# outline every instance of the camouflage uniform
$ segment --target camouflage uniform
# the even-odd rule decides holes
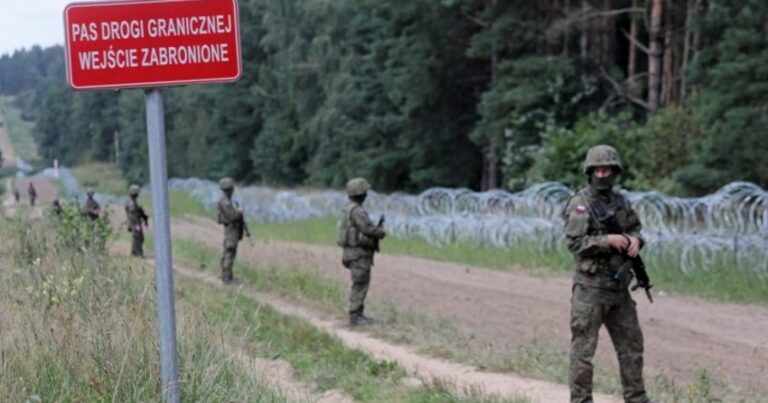
[[[648,402],[643,381],[643,338],[635,306],[628,289],[630,278],[621,283],[613,279],[613,275],[621,264],[627,259],[626,255],[613,249],[609,243],[607,229],[596,217],[595,211],[600,209],[614,214],[623,233],[637,238],[644,243],[640,235],[641,224],[637,215],[625,198],[612,190],[600,191],[591,186],[577,192],[568,201],[563,213],[565,221],[565,234],[568,248],[574,256],[576,264],[573,280],[570,323],[572,335],[570,359],[570,377],[571,403],[592,402],[593,357],[597,346],[599,328],[605,324],[618,356],[624,398],[626,402]],[[620,173],[622,167],[615,150],[608,146],[597,146],[592,148],[588,154],[584,169],[585,173],[589,175],[595,166],[610,166]]]
[[[243,237],[243,215],[234,205],[232,199],[232,193],[234,190],[234,182],[229,178],[223,178],[220,182],[220,188],[223,193],[218,203],[218,223],[224,225],[224,235],[223,252],[220,263],[222,272],[221,276],[223,283],[230,283],[233,279],[232,267],[236,256],[238,243]]]
[[[128,230],[132,235],[132,239],[131,256],[144,257],[143,250],[144,235],[143,232],[143,226],[148,224],[148,218],[142,206],[138,204],[137,198],[138,198],[141,189],[136,185],[132,185],[129,190],[129,197],[126,201],[124,208],[126,213],[128,224]]]
[[[32,207],[33,205],[34,207],[37,196],[37,193],[35,188],[33,184],[29,182],[28,190],[28,194],[30,199],[30,203]]]
[[[342,263],[351,272],[351,285],[349,301],[350,323],[354,325],[371,323],[371,319],[364,316],[364,303],[369,288],[374,255],[378,248],[379,240],[384,238],[386,234],[382,226],[373,224],[362,205],[362,201],[370,187],[367,181],[361,178],[356,178],[349,181],[346,187],[347,192],[352,200],[343,210],[337,240],[337,244],[343,248]]]
[[[58,199],[54,199],[52,203],[51,209],[54,215],[58,217],[60,217],[63,212],[63,209]]]
[[[94,191],[90,189],[87,193],[87,198],[85,202],[81,213],[92,220],[96,220],[100,217],[101,211],[100,205],[94,198]]]

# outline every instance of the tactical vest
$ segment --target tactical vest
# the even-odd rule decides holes
[[[628,219],[629,215],[629,205],[625,198],[618,193],[614,193],[610,205],[589,195],[585,189],[579,192],[581,197],[588,206],[590,218],[588,230],[586,235],[591,236],[607,235],[611,233],[625,233],[629,227]],[[577,266],[574,275],[574,282],[603,289],[616,290],[626,289],[629,284],[621,284],[614,280],[613,276],[618,269],[627,259],[625,255],[613,250],[611,252],[599,254],[595,256],[579,258],[576,262]],[[615,216],[618,228],[610,231],[606,222],[610,216]]]
[[[360,232],[352,222],[351,218],[353,211],[357,208],[363,208],[355,202],[348,204],[342,211],[341,221],[339,227],[337,237],[337,245],[343,248],[356,248],[369,249],[371,250],[375,248],[375,240]]]

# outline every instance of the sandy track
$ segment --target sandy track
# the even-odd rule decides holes
[[[478,390],[491,395],[510,397],[525,396],[535,402],[564,402],[569,400],[567,387],[553,383],[529,379],[510,374],[500,374],[481,372],[472,367],[422,356],[405,347],[391,344],[374,338],[362,333],[349,330],[345,324],[320,312],[301,307],[271,294],[252,291],[242,287],[239,291],[252,298],[267,304],[281,314],[298,317],[305,320],[314,326],[340,339],[345,346],[362,350],[377,358],[397,362],[408,371],[427,383],[436,378],[459,391]],[[176,264],[175,271],[180,274],[216,285],[222,284],[217,277]],[[596,394],[596,402],[620,402],[617,398]]]
[[[377,257],[373,274],[371,300],[388,301],[402,308],[410,308],[430,316],[448,318],[459,328],[476,336],[478,342],[510,347],[527,345],[534,340],[546,340],[567,351],[570,336],[568,322],[571,280],[562,276],[537,277],[523,273],[501,272],[455,264],[384,254]],[[751,305],[723,304],[690,297],[657,297],[656,304],[649,304],[642,294],[635,294],[646,340],[646,374],[665,374],[680,383],[692,382],[698,369],[705,368],[726,379],[736,388],[762,396],[768,396],[768,308]],[[348,274],[340,265],[340,250],[331,247],[271,241],[241,244],[240,257],[251,262],[309,269],[346,282]],[[211,220],[195,218],[174,222],[173,235],[202,242],[217,247],[221,244],[222,230]],[[603,332],[596,359],[601,364],[616,369],[615,356],[607,334]]]

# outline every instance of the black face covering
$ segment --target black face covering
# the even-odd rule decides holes
[[[610,175],[600,178],[597,177],[594,172],[590,174],[590,186],[599,192],[607,192],[613,189],[614,184],[616,176],[615,172],[610,174]]]

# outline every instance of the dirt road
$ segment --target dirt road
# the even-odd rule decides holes
[[[570,280],[563,276],[536,277],[523,273],[507,273],[455,264],[385,254],[377,257],[373,275],[371,298],[396,304],[399,308],[410,309],[432,316],[450,319],[459,329],[474,334],[478,342],[507,346],[524,346],[535,340],[547,340],[567,351],[570,336],[568,323]],[[741,391],[752,392],[761,397],[768,394],[768,308],[750,305],[722,304],[689,297],[657,297],[656,304],[650,304],[638,293],[636,298],[645,336],[647,374],[664,374],[682,384],[691,382],[699,369],[705,368]],[[328,276],[346,282],[348,273],[339,266],[340,254],[338,248],[271,241],[256,242],[253,248],[244,243],[240,250],[240,258],[256,263],[315,270]],[[222,238],[221,230],[212,220],[194,218],[174,222],[173,236],[198,241],[218,248]],[[616,369],[615,358],[608,336],[603,333],[596,360],[601,364]]]

